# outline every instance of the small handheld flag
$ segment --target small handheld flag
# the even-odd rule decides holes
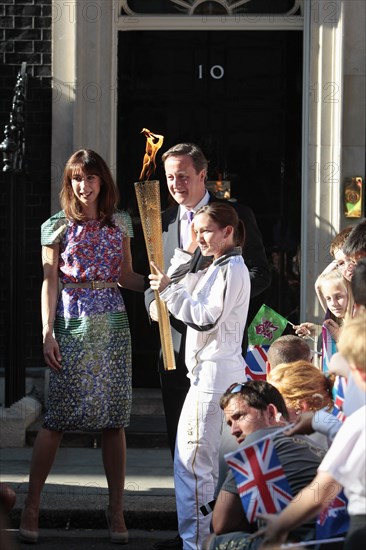
[[[250,346],[261,345],[271,345],[277,338],[281,336],[286,327],[288,322],[287,319],[282,316],[269,307],[263,304],[255,316],[248,329],[248,341]]]
[[[317,517],[316,526],[316,539],[325,539],[346,533],[348,532],[350,518],[348,514],[347,507],[348,501],[343,490],[342,490],[322,513]]]
[[[344,400],[347,387],[347,380],[344,376],[337,375],[335,379],[332,392],[333,396],[334,406],[333,413],[339,420],[343,422],[345,420],[346,416],[343,411]]]
[[[266,437],[252,445],[224,456],[232,471],[237,485],[240,498],[247,518],[250,523],[253,523],[259,513],[276,513],[281,511],[292,499],[292,493],[287,479],[276,452],[272,438]]]

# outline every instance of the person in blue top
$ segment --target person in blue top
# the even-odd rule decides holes
[[[42,225],[41,234],[43,271],[44,275],[41,294],[41,307],[43,331],[43,350],[45,361],[50,369],[48,401],[43,427],[38,434],[34,445],[29,482],[29,489],[19,531],[20,538],[27,542],[36,542],[38,538],[38,519],[40,495],[65,430],[101,430],[103,459],[109,490],[109,506],[106,512],[112,542],[127,543],[128,535],[123,514],[123,492],[126,454],[124,429],[129,423],[131,404],[131,350],[130,333],[126,310],[118,285],[142,292],[144,288],[144,276],[133,271],[130,247],[132,224],[128,214],[117,210],[118,191],[110,171],[104,160],[95,151],[83,149],[74,153],[66,163],[60,197],[63,210],[54,215]]]

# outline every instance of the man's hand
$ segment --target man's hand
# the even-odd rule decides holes
[[[283,543],[286,541],[288,533],[285,532],[281,529],[277,514],[258,514],[256,519],[259,519],[259,523],[263,525],[263,520],[266,525],[258,529],[259,530],[252,535],[252,539],[259,537],[263,537],[263,542],[261,548],[267,547],[269,545],[271,548],[273,543]]]

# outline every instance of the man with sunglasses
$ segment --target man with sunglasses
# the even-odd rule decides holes
[[[267,382],[253,380],[244,383],[232,384],[221,397],[220,406],[224,412],[226,421],[240,448],[250,447],[258,440],[269,435],[273,438],[275,448],[280,462],[289,483],[293,495],[297,495],[314,477],[325,451],[317,447],[306,437],[300,436],[289,438],[281,433],[275,435],[276,429],[287,424],[288,414],[283,398],[276,388]],[[215,503],[213,512],[212,525],[214,533],[206,543],[207,550],[223,549],[237,550],[259,548],[261,540],[251,540],[249,534],[254,532],[257,527],[257,523],[249,523],[244,511],[233,474],[229,471]],[[315,523],[313,521],[292,532],[293,540],[306,540],[315,536]]]

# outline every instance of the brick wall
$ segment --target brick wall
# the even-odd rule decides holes
[[[16,78],[22,62],[27,62],[28,84],[28,96],[26,106],[26,171],[24,184],[25,192],[25,224],[24,306],[22,332],[19,336],[19,345],[24,346],[25,367],[38,367],[44,365],[41,349],[40,292],[42,277],[40,249],[40,224],[50,215],[51,114],[51,0],[0,0],[0,133],[0,142],[4,139],[4,125],[8,125]],[[10,206],[9,201],[8,179],[1,172],[0,196],[1,226],[0,243],[0,280],[4,283],[9,270],[8,245],[9,236],[6,230],[9,223]],[[7,325],[7,285],[0,284],[0,367],[4,366]]]

